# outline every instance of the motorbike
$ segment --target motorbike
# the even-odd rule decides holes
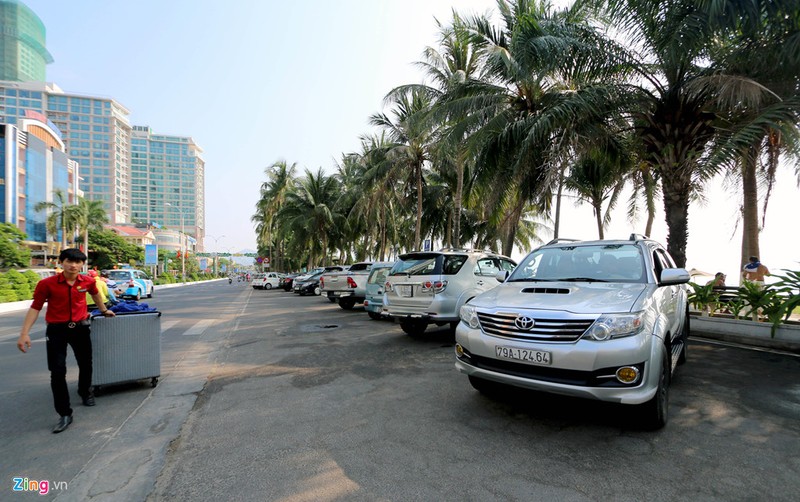
[[[230,277],[228,277],[228,280],[229,284],[232,284],[232,278]]]

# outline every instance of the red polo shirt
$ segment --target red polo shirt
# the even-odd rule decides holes
[[[41,310],[46,300],[48,307],[45,318],[46,323],[61,323],[82,321],[88,317],[86,298],[86,293],[97,294],[98,290],[95,279],[86,275],[78,275],[72,287],[67,282],[62,272],[53,276],[40,280],[35,287],[31,309]]]

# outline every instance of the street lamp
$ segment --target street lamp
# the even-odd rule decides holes
[[[218,255],[217,248],[218,240],[224,237],[225,237],[225,235],[221,235],[217,237],[211,235],[207,235],[204,237],[209,237],[213,239],[215,243],[214,260],[214,275],[215,277],[218,273],[218,263],[217,265]]]
[[[181,260],[181,272],[182,282],[185,282],[185,259],[186,251],[184,248],[184,241],[185,237],[184,230],[184,216],[183,209],[170,203],[165,203],[166,206],[172,207],[178,210],[180,215],[180,238]]]

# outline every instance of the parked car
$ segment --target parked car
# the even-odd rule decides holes
[[[360,262],[351,265],[347,271],[333,272],[335,271],[327,272],[320,278],[320,286],[322,293],[326,295],[328,299],[334,302],[338,302],[339,306],[345,310],[351,310],[355,305],[363,302],[366,295],[366,284],[372,264],[372,262]]]
[[[667,422],[669,384],[676,366],[685,362],[689,327],[687,292],[688,272],[677,266],[660,243],[633,234],[629,240],[572,241],[556,240],[532,251],[500,286],[476,297],[460,309],[461,322],[456,329],[456,367],[468,376],[473,387],[482,392],[490,392],[496,383],[567,395],[640,406],[642,424],[650,428],[662,428]]]
[[[282,278],[279,286],[287,292],[291,292],[293,284],[295,278],[302,274],[296,273],[291,273]]]
[[[393,266],[395,262],[377,262],[372,265],[367,281],[365,298],[363,303],[366,311],[370,318],[377,320],[382,318],[381,313],[383,306],[383,295],[386,279],[390,270]]]
[[[303,296],[310,294],[318,296],[321,294],[319,280],[324,272],[324,270],[309,276],[304,276],[305,278],[301,279],[300,277],[296,278],[293,284],[293,292]]]
[[[401,255],[389,273],[385,285],[382,315],[396,318],[405,333],[414,336],[422,335],[429,324],[444,325],[449,323],[454,329],[459,320],[459,308],[479,294],[497,286],[496,274],[501,271],[511,272],[517,264],[508,257],[486,251],[455,249],[445,249],[433,252],[414,252]]]
[[[254,289],[264,289],[268,290],[279,287],[282,276],[283,275],[275,272],[254,273],[251,284]]]
[[[142,271],[134,269],[116,269],[112,270],[108,270],[109,279],[113,280],[123,292],[122,298],[132,298],[138,301],[142,297],[152,298],[154,294],[154,285],[149,275]]]
[[[39,275],[40,279],[43,279],[47,277],[50,277],[59,273],[55,269],[45,268],[35,268],[31,269],[19,269],[18,272],[23,273],[27,271],[32,271]]]

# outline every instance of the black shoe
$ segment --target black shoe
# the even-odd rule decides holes
[[[59,433],[67,429],[70,424],[72,423],[73,419],[71,415],[69,416],[61,416],[59,421],[53,429],[52,433]]]
[[[84,406],[95,406],[96,402],[95,403],[95,398],[93,394],[89,394],[88,396],[84,397],[82,401]]]

